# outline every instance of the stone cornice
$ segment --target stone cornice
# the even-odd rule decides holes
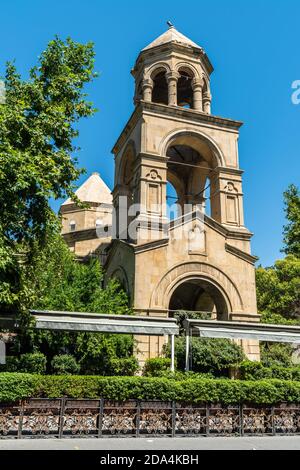
[[[87,205],[88,206],[80,208],[74,203],[63,206],[63,204],[60,209],[60,213],[63,214],[73,213],[87,211],[94,211],[98,208],[105,209],[113,209],[113,204],[104,203],[88,202],[87,203],[83,203]]]
[[[217,231],[221,234],[230,239],[249,240],[250,240],[253,235],[252,233],[245,228],[240,229],[242,228],[237,227],[236,229],[230,229],[226,227],[210,217],[206,215],[204,217],[205,224]]]
[[[140,253],[154,249],[161,248],[159,247],[167,246],[169,243],[169,238],[165,238],[163,239],[155,240],[153,241],[138,245],[134,245],[134,252],[138,254],[139,253]]]
[[[179,118],[184,122],[187,120],[192,123],[201,123],[215,126],[219,128],[225,128],[237,132],[243,124],[242,122],[209,114],[191,109],[187,109],[177,106],[171,106],[149,102],[146,102],[141,100],[136,107],[122,131],[111,152],[115,154],[122,148],[134,127],[138,121],[144,114],[146,115],[152,113],[162,117],[167,116],[171,118]]]
[[[96,228],[92,228],[88,229],[80,230],[61,234],[63,235],[62,236],[67,243],[75,242],[94,239],[99,239],[99,244],[103,243],[103,238],[98,238]],[[111,226],[107,226],[108,228],[108,233],[109,233]]]
[[[214,168],[214,171],[220,173],[218,174],[224,173],[230,175],[234,175],[239,176],[243,174],[244,172],[244,170],[231,167],[220,167],[222,166]]]
[[[179,117],[183,123],[186,118],[191,122],[193,121],[198,124],[201,123],[207,123],[212,124],[218,127],[225,127],[225,128],[237,131],[243,124],[243,122],[217,116],[210,114],[205,113],[197,110],[184,108],[179,106],[172,106],[149,102],[139,101],[143,108],[143,112],[146,114],[150,112],[154,112],[155,114],[168,115],[171,117]]]
[[[243,251],[234,246],[231,245],[227,243],[225,243],[225,249],[228,253],[232,254],[253,265],[255,264],[255,263],[259,258]]]

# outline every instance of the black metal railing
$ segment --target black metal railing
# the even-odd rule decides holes
[[[153,436],[208,436],[277,435],[300,434],[300,404],[287,404],[283,403],[275,406],[251,405],[192,404],[173,402],[129,400],[125,402],[120,402],[103,399],[95,400],[63,399],[32,399],[15,404],[0,404],[0,438],[53,437],[61,438],[68,437],[113,437],[130,436],[134,437]]]

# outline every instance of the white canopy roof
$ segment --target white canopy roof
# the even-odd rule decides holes
[[[187,335],[193,335],[202,337],[213,338],[244,339],[254,339],[264,341],[294,343],[300,343],[300,326],[278,325],[249,322],[226,321],[198,320],[184,320],[184,327]]]

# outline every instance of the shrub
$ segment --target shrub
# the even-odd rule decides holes
[[[132,356],[133,357],[117,359],[115,358],[110,360],[109,363],[109,375],[116,376],[133,376],[139,369],[139,365],[138,361],[136,357]]]
[[[0,371],[12,372],[16,372],[33,373],[41,374],[45,373],[46,369],[46,358],[44,354],[38,353],[29,353],[19,356],[21,357],[13,356],[7,356],[5,364],[1,365]]]
[[[263,343],[263,341],[260,345],[261,357],[261,361],[263,365],[267,367],[276,366],[292,366],[292,355],[293,349],[290,344],[274,343]]]
[[[152,377],[156,377],[164,375],[167,372],[172,374],[170,370],[171,360],[170,358],[163,358],[159,357],[161,358],[153,358],[146,360],[143,371],[143,375],[145,376]]]
[[[51,362],[51,366],[52,372],[56,375],[78,374],[80,370],[80,367],[75,358],[71,355],[70,355],[64,354],[66,355],[58,355],[54,356],[52,361]]]
[[[6,356],[6,363],[0,365],[0,371],[13,372],[17,372],[19,369],[19,358],[15,356]]]
[[[238,364],[244,360],[245,356],[240,346],[230,340],[224,339],[192,338],[190,351],[192,367],[194,372],[205,373],[207,372],[217,376],[227,375],[230,367]],[[180,337],[175,339],[175,355],[179,370],[185,370],[185,337]],[[167,355],[170,356],[170,346],[168,344],[166,350]]]
[[[275,365],[270,367],[265,367],[262,363],[258,362],[245,361],[240,364],[239,368],[240,374],[240,378],[244,380],[251,380],[272,379],[291,380],[300,381],[300,366],[290,367],[279,366]]]
[[[0,401],[14,401],[24,398],[34,397],[39,398],[57,398],[61,397],[97,399],[101,397],[112,400],[124,401],[130,399],[158,400],[169,401],[174,400],[187,403],[213,403],[236,404],[240,403],[267,404],[273,404],[283,402],[300,403],[300,382],[279,380],[275,379],[250,381],[221,379],[198,379],[176,380],[163,378],[143,377],[110,377],[88,376],[60,376],[40,375],[17,373],[0,373]]]
[[[20,356],[19,365],[19,371],[22,372],[41,374],[44,374],[46,370],[46,366],[47,362],[46,357],[44,354],[40,353],[27,353]]]

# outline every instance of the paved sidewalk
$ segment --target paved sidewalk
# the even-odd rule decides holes
[[[300,450],[300,436],[281,436],[271,437],[229,437],[173,438],[119,438],[99,439],[93,438],[47,439],[0,439],[0,451],[3,450],[115,450],[120,451],[143,450],[147,451],[164,450],[269,450]]]

